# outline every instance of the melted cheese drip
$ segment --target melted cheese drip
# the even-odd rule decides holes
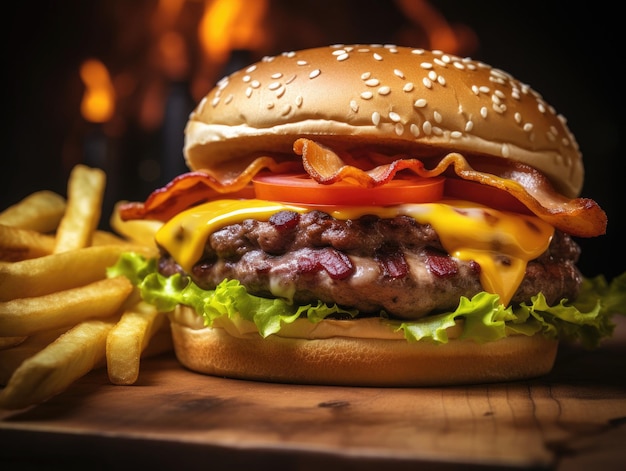
[[[537,217],[495,210],[473,203],[444,199],[442,203],[408,204],[389,207],[374,207],[316,208],[327,212],[336,219],[356,219],[367,214],[387,218],[403,215],[409,216],[423,224],[431,224],[439,236],[443,246],[450,255],[464,261],[475,260],[481,267],[480,280],[485,291],[498,294],[503,304],[507,305],[523,279],[527,263],[540,255],[547,249],[555,229]],[[266,221],[277,211],[288,210],[303,213],[310,211],[311,207],[297,206],[261,200],[219,200],[200,205],[178,214],[165,224],[156,234],[156,241],[173,256],[185,271],[190,272],[193,266],[202,256],[209,235],[227,225],[238,223],[248,218]]]

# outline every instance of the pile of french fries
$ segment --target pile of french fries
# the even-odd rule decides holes
[[[0,409],[19,409],[40,403],[65,390],[76,380],[95,368],[106,367],[109,379],[114,384],[127,385],[137,382],[141,358],[171,350],[172,346],[166,314],[143,302],[129,280],[124,277],[107,278],[106,268],[114,264],[123,251],[136,251],[149,257],[157,254],[153,236],[158,227],[157,223],[138,221],[123,223],[114,213],[110,223],[116,233],[98,230],[107,176],[101,170],[78,164],[72,171],[68,180],[66,197],[47,191],[36,192],[0,213],[0,387]]]

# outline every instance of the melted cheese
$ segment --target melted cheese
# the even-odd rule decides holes
[[[373,214],[383,218],[390,218],[400,215],[410,216],[421,224],[431,224],[439,236],[443,246],[450,255],[464,261],[474,260],[481,266],[480,277],[483,289],[499,295],[503,304],[507,305],[523,279],[527,263],[540,255],[547,249],[555,228],[536,217],[496,210],[473,203],[453,200],[443,200],[436,203],[399,205],[390,207],[373,207],[317,208],[327,212],[336,219],[356,219],[367,214]],[[287,210],[304,213],[313,208],[254,199],[250,200],[220,200],[203,204],[178,214],[165,224],[156,234],[156,242],[170,253],[186,272],[190,272],[193,266],[202,256],[205,244],[210,234],[228,225],[237,223],[249,218],[267,221],[276,211]]]

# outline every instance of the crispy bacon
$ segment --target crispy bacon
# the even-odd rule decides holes
[[[371,159],[372,167],[364,171],[363,160],[354,158],[349,154],[342,155],[310,139],[300,138],[294,142],[293,151],[302,157],[301,161],[286,161],[268,156],[251,158],[247,161],[234,163],[232,168],[224,168],[211,174],[207,171],[190,172],[177,177],[164,187],[153,192],[144,203],[126,203],[120,207],[120,216],[123,220],[138,219],[153,219],[166,221],[179,212],[197,204],[219,198],[228,193],[230,197],[253,198],[254,194],[250,184],[254,176],[264,168],[276,173],[283,173],[304,170],[319,183],[328,184],[346,180],[364,187],[375,187],[388,183],[401,171],[410,171],[422,177],[433,177],[452,172],[459,177],[503,190],[514,197],[540,218],[564,232],[581,237],[593,237],[606,233],[607,216],[594,200],[583,198],[569,199],[556,191],[544,175],[530,166],[502,159],[471,157],[471,166],[465,156],[455,152],[451,152],[439,159],[432,168],[427,168],[423,160],[404,155],[389,156],[383,164],[375,153]]]
[[[520,163],[490,158],[472,158],[473,168],[462,154],[452,152],[441,158],[435,168],[427,169],[421,160],[404,156],[395,156],[392,162],[366,170],[345,163],[340,156],[330,149],[310,140],[301,138],[294,142],[294,152],[302,156],[303,165],[308,174],[320,183],[329,184],[344,180],[349,180],[365,187],[374,187],[387,183],[401,170],[409,170],[422,177],[436,177],[451,169],[459,177],[504,190],[521,202],[540,218],[567,233],[582,237],[594,237],[605,233],[607,221],[606,215],[596,202],[590,199],[582,198],[569,199],[557,192],[544,175],[532,167]]]

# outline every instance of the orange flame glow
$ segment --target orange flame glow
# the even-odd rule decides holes
[[[256,49],[257,43],[262,40],[261,24],[267,9],[267,0],[260,0],[252,2],[244,0],[207,0],[203,16],[199,26],[199,40],[210,61],[221,63],[226,61],[231,51],[237,49]]]
[[[109,73],[105,66],[99,60],[93,59],[84,61],[80,68],[80,76],[85,86],[85,90],[81,104],[81,115],[88,121],[96,123],[103,123],[108,121],[113,117],[115,106],[114,102],[115,94]]]

